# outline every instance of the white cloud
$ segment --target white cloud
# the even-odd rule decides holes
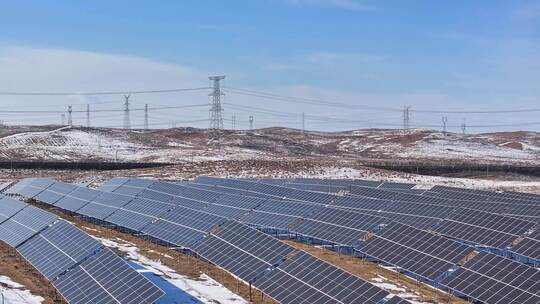
[[[128,55],[110,54],[77,50],[13,46],[0,46],[0,91],[33,92],[72,92],[119,91],[205,87],[209,85],[207,73],[186,66],[158,62],[150,59]],[[30,109],[35,106],[42,110],[64,111],[68,104],[74,104],[74,110],[85,110],[85,103],[93,104],[93,108],[121,108],[122,96],[108,96],[0,96],[0,108],[13,110]],[[142,107],[145,103],[157,105],[203,104],[208,102],[208,91],[197,91],[172,94],[143,94],[131,96],[133,107]],[[28,114],[20,115],[0,113],[0,119],[7,123],[56,123],[60,121],[60,114]],[[178,113],[198,115],[195,119],[207,117],[207,113],[197,113],[193,108],[180,111],[164,111],[152,113],[152,120],[159,123],[158,116],[166,121],[185,120]],[[97,113],[91,117],[94,123],[104,125],[118,125],[122,118],[115,113]],[[133,112],[132,122],[142,124],[142,112]],[[84,114],[78,113],[74,119],[79,123],[84,122]]]
[[[372,10],[373,7],[365,4],[361,1],[355,0],[288,0],[288,2],[295,4],[301,4],[319,6],[333,7],[337,8],[350,10],[361,11]]]

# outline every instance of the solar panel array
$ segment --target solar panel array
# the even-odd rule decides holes
[[[260,213],[270,214],[277,211],[290,213],[299,216],[315,215],[320,206],[310,204],[262,199],[241,199],[237,196],[155,181],[145,181],[126,179],[114,179],[102,187],[110,192],[77,187],[74,189],[59,182],[46,182],[35,180],[20,188],[17,193],[30,193],[34,199],[43,192],[50,192],[51,195],[42,195],[43,202],[59,208],[66,207],[66,211],[111,223],[153,238],[163,243],[181,247],[188,247],[197,254],[245,280],[254,282],[281,269],[281,265],[288,260],[289,255],[297,251],[293,248],[240,222],[229,219],[236,216],[242,217],[243,213],[262,206]],[[77,296],[79,285],[74,283],[77,280],[86,280],[88,286],[95,286],[96,281],[88,280],[88,275],[94,267],[99,269],[99,263],[89,264],[86,261],[62,275],[56,286],[65,290],[65,297],[79,303],[92,300],[91,295]],[[347,278],[347,283],[354,282],[370,290],[362,296],[368,301],[372,295],[374,304],[388,294],[376,287],[339,269],[315,259],[325,265],[325,269],[338,278]],[[314,283],[305,283],[309,278],[294,277],[294,280],[304,284],[308,293],[313,294],[321,292]],[[132,295],[134,291],[117,294],[111,292],[101,296],[114,297]],[[97,284],[110,284],[117,291],[114,279],[110,279]],[[333,278],[327,284],[342,284]],[[289,294],[279,294],[288,297],[296,292],[290,289]],[[266,288],[260,287],[263,292],[270,293]],[[349,303],[334,300],[332,303]],[[330,299],[336,299],[334,294]]]
[[[281,266],[254,283],[256,287],[267,290],[270,296],[282,303],[361,303],[374,304],[379,303],[388,296],[388,292],[374,286],[332,266],[306,253],[298,253],[284,262]]]
[[[335,196],[329,207],[354,210],[383,217],[390,221],[388,227],[381,232],[368,233],[368,241],[357,249],[377,257],[381,261],[399,267],[418,276],[439,280],[445,277],[449,280],[456,277],[455,269],[463,271],[461,265],[475,248],[465,244],[475,245],[477,250],[482,250],[486,247],[497,248],[503,252],[509,250],[523,256],[533,259],[533,263],[539,264],[540,244],[539,231],[529,234],[536,229],[540,206],[539,196],[485,192],[473,190],[445,189],[444,195],[436,196],[437,191],[442,194],[442,189],[424,190],[401,190],[413,186],[381,185],[347,185],[355,195],[349,196]],[[237,188],[234,181],[211,178],[195,179],[194,186],[203,184],[215,191],[228,192],[232,189],[237,194],[243,193],[247,196],[255,194],[298,200],[307,203],[323,205],[320,201],[310,201],[302,191],[293,189],[285,190],[288,184],[313,183],[313,181],[296,181],[292,180],[272,182],[268,180],[252,181],[240,181]],[[310,216],[294,217],[292,232],[298,227],[306,226],[309,234],[314,230],[326,231],[326,239],[332,239],[334,243],[347,243],[350,226],[331,236],[331,223],[325,222],[314,224]],[[503,287],[495,285],[497,278],[488,278],[493,290]],[[508,299],[497,301],[493,299],[483,299],[489,303],[503,303]],[[476,298],[469,290],[463,289],[462,293],[466,296]],[[511,262],[527,267],[521,259]],[[529,294],[518,291],[523,298]],[[410,237],[411,230],[415,230],[414,237]],[[272,195],[271,190],[276,190],[277,195]],[[257,218],[266,218],[261,213]],[[430,230],[434,232],[426,232],[418,229]],[[256,186],[263,182],[266,186]],[[409,225],[400,225],[395,222]]]
[[[432,280],[436,279],[451,269],[455,265],[468,255],[474,251],[473,247],[467,246],[431,233],[398,223],[393,223],[384,229],[384,231],[371,237],[360,249],[363,252],[382,261],[401,268],[420,276]]]
[[[15,248],[35,269],[51,282],[68,303],[153,303],[164,295],[163,291],[157,287],[136,271],[122,259],[104,247],[97,241],[71,224],[63,220],[59,220],[56,216],[40,209],[12,199],[2,196],[0,200],[0,214],[2,215],[0,229],[0,240]],[[33,189],[23,190],[31,185],[53,185],[41,181],[33,180],[25,182],[26,186],[14,190],[32,194],[37,197],[41,193]],[[41,198],[55,200],[57,195],[42,195]],[[71,192],[72,187],[66,187],[56,186],[55,191],[61,188]],[[92,267],[92,265],[103,265],[103,267]],[[127,291],[117,292],[122,289]]]
[[[540,303],[540,270],[490,253],[480,253],[479,255],[467,263],[461,268],[457,270],[455,274],[443,280],[442,284],[452,289],[463,293],[472,298],[485,303],[516,304]]]

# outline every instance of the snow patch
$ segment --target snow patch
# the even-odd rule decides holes
[[[13,304],[39,304],[46,300],[42,297],[33,295],[29,290],[24,289],[24,286],[14,281],[10,278],[6,276],[0,276],[0,293],[5,299],[6,303]]]

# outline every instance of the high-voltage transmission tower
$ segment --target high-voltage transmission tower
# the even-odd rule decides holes
[[[130,116],[129,101],[130,95],[124,95],[124,100],[125,98],[124,105],[124,125],[123,123],[124,129],[131,129]]]
[[[447,116],[443,116],[442,118],[443,128],[443,135],[446,136],[447,134],[447,120],[448,120]]]
[[[90,104],[87,104],[86,113],[86,125],[89,129],[90,125]]]
[[[70,104],[68,107],[68,125],[71,126],[73,125],[72,118],[72,107]]]
[[[305,134],[305,114],[306,113],[302,112],[302,133]]]
[[[253,130],[253,124],[254,118],[253,116],[249,116],[249,129],[252,130]]]
[[[231,125],[233,132],[236,128],[236,116],[234,115],[233,116],[232,114]]]
[[[210,110],[210,129],[218,130],[223,128],[223,119],[222,115],[223,109],[221,105],[221,96],[225,94],[221,90],[220,81],[226,77],[224,76],[209,76],[209,80],[213,81],[213,89],[209,96],[212,96],[212,102]]]
[[[148,118],[148,104],[145,104],[144,113],[144,129],[147,130],[149,129]]]
[[[403,128],[405,133],[408,133],[410,126],[410,110],[411,106],[405,106],[403,112]]]

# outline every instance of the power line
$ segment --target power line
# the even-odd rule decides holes
[[[50,110],[0,110],[0,114],[43,114],[50,113],[59,114],[64,113],[64,111]],[[148,108],[155,111],[158,110],[179,109],[183,108],[200,107],[204,107],[209,106],[206,104],[190,104],[192,105],[172,106],[154,107]],[[108,109],[90,110],[90,113],[117,112],[124,112],[125,108],[123,109]],[[131,108],[130,111],[145,111],[145,107],[141,108]],[[72,110],[72,113],[86,113],[88,110]]]
[[[104,95],[116,95],[139,94],[167,93],[206,90],[211,88],[209,87],[200,87],[198,88],[176,88],[170,89],[148,90],[143,90],[121,91],[109,91],[87,92],[8,92],[0,92],[0,95],[21,96],[81,96]]]
[[[224,90],[230,93],[251,96],[280,101],[298,103],[317,105],[325,106],[338,107],[353,108],[357,108],[380,111],[389,111],[396,112],[401,111],[401,109],[393,108],[382,107],[378,107],[366,105],[350,104],[346,103],[329,101],[325,100],[308,98],[280,95],[276,94],[260,92],[251,90],[241,89],[228,87]]]

